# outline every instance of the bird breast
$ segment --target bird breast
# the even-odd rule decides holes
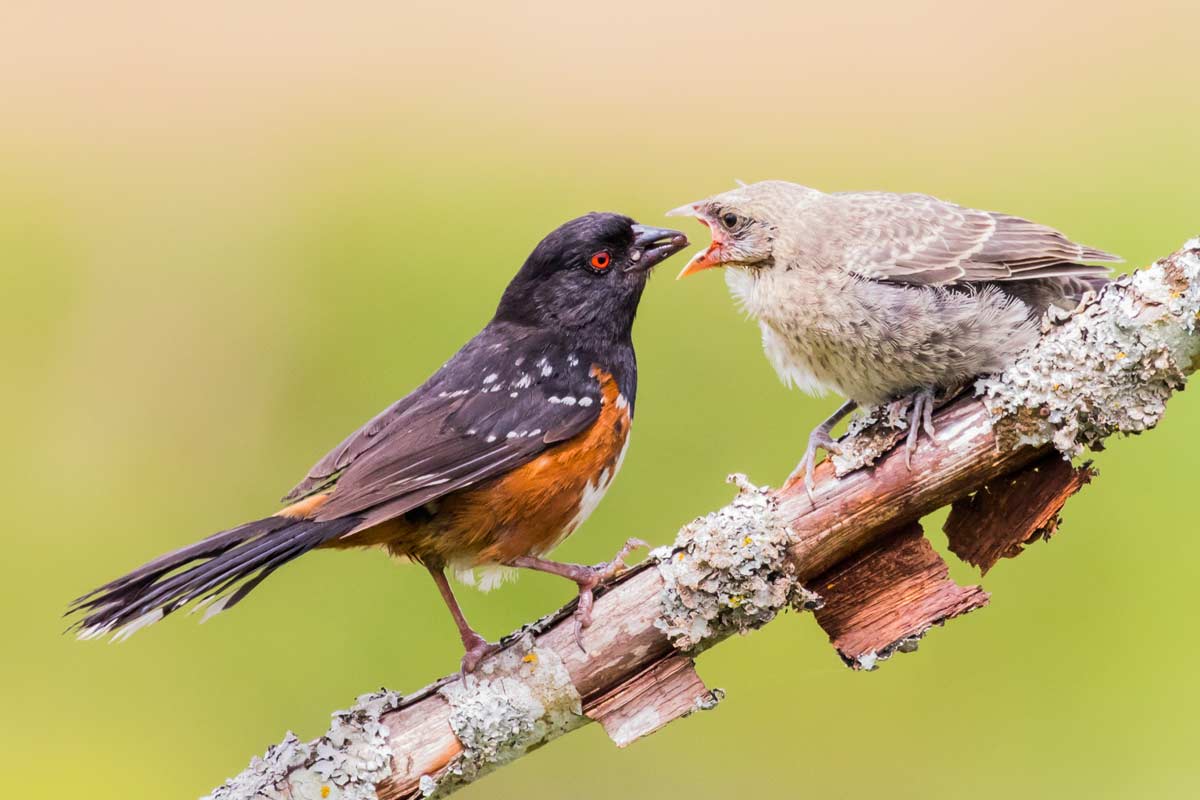
[[[773,268],[755,269],[731,268],[726,270],[727,283],[735,299],[744,311],[759,322],[765,354],[783,382],[809,393],[819,395],[831,390],[844,393],[838,362],[844,354],[838,352],[838,341],[845,338],[836,309],[836,294],[843,289],[834,275],[824,276],[814,270],[803,270],[810,277],[806,281],[799,270],[777,265]]]
[[[798,260],[755,271],[736,269],[726,270],[730,288],[745,310],[760,322],[765,353],[783,381],[816,395],[830,389],[861,404],[878,403],[917,389],[950,387],[978,375],[1003,369],[1021,350],[1036,341],[1037,329],[1025,304],[993,287],[963,290],[886,283],[860,278],[838,268],[816,267]]]

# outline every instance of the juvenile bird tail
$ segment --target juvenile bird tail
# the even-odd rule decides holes
[[[208,607],[203,620],[236,604],[277,568],[316,547],[351,530],[359,521],[353,518],[318,522],[273,516],[241,525],[162,556],[123,576],[73,601],[67,614],[81,613],[85,616],[70,627],[83,640],[114,633],[114,640],[122,639],[193,601],[198,601],[193,611]]]

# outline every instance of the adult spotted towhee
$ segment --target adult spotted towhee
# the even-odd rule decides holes
[[[270,517],[246,523],[165,555],[75,601],[70,611],[85,614],[77,625],[81,639],[111,634],[124,637],[193,601],[211,614],[232,607],[278,567],[312,549],[378,546],[426,566],[454,618],[466,651],[461,664],[468,672],[494,648],[468,625],[451,591],[444,569],[519,567],[562,575],[579,585],[576,636],[590,621],[592,588],[619,569],[634,540],[612,561],[595,567],[552,562],[542,557],[584,521],[601,499],[621,465],[630,430],[638,379],[630,329],[651,268],[688,245],[683,233],[640,225],[620,214],[594,213],[567,222],[540,241],[505,291],[493,319],[423,385],[379,414],[318,462],[305,479],[283,499],[292,504]]]
[[[857,405],[912,398],[905,456],[911,456],[922,428],[933,437],[932,415],[935,392],[957,388],[980,374],[1002,370],[1039,336],[1039,320],[1050,305],[1073,309],[1085,293],[1103,286],[1109,268],[1085,262],[1121,262],[1118,256],[1074,242],[1055,229],[1016,216],[968,208],[926,195],[879,192],[827,193],[784,181],[763,181],[682,206],[668,214],[698,217],[712,231],[712,244],[687,264],[680,277],[713,267],[726,266],[725,278],[733,294],[760,324],[765,352],[784,381],[816,394],[831,389],[849,400],[810,434],[806,453],[792,478],[803,475],[811,496],[816,448],[837,449],[830,432]]]

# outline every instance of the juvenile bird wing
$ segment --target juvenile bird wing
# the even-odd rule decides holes
[[[546,449],[587,429],[600,414],[601,388],[588,359],[571,352],[546,335],[521,337],[485,329],[424,385],[370,421],[322,459],[287,498],[298,498],[333,487],[330,499],[321,506],[314,519],[327,520],[365,512],[371,524],[397,516],[448,493],[496,476],[531,460]]]
[[[1006,281],[1067,276],[1097,276],[1109,273],[1106,267],[1081,263],[1088,261],[1121,262],[1118,256],[1073,242],[1055,229],[1015,216],[967,208],[926,195],[864,192],[831,194],[817,211],[821,230],[832,231],[821,254],[863,277],[883,281],[930,285],[983,281]]]

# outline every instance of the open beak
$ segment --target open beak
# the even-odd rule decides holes
[[[690,242],[683,233],[675,230],[658,228],[635,223],[632,227],[635,239],[630,255],[632,263],[625,271],[647,271],[662,261],[688,246]]]
[[[707,249],[693,256],[677,276],[677,280],[707,269],[722,266],[721,252],[722,241],[714,234]],[[667,212],[665,216],[692,216],[712,231],[712,227],[707,218],[701,211],[703,202],[695,202],[678,207]]]

